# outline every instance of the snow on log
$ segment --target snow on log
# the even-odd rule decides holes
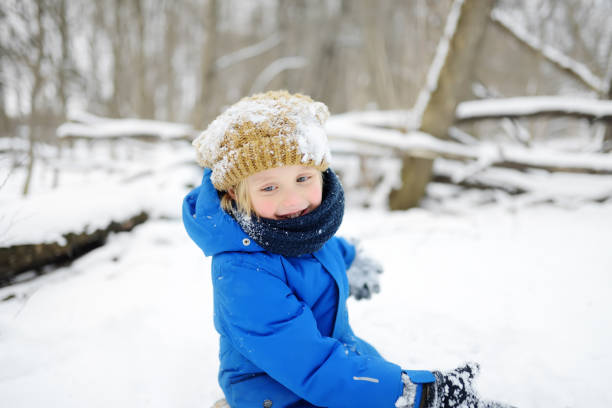
[[[441,159],[434,162],[434,181],[456,184],[471,188],[493,188],[505,191],[511,194],[528,194],[530,200],[539,202],[546,201],[574,202],[585,201],[602,201],[612,197],[612,179],[608,176],[561,173],[550,173],[536,170],[525,172],[520,172],[509,169],[499,168],[480,168],[476,165],[452,160]]]
[[[353,153],[368,155],[370,145],[386,149],[388,155],[404,155],[427,158],[435,158],[440,157],[457,160],[475,160],[483,167],[492,166],[519,168],[537,168],[552,171],[560,171],[576,173],[612,174],[612,156],[605,154],[564,152],[543,147],[527,148],[522,146],[506,145],[501,145],[489,142],[482,142],[478,144],[466,145],[450,141],[441,140],[423,132],[415,131],[404,133],[396,130],[364,125],[359,117],[367,118],[368,112],[332,116],[327,120],[326,129],[329,137],[332,142],[336,140],[346,140],[358,143],[358,147]]]
[[[183,187],[175,186],[160,188],[159,182],[150,177],[141,177],[132,182],[118,183],[112,179],[81,185],[72,185],[25,197],[0,197],[0,281],[5,283],[16,274],[26,270],[40,268],[44,265],[72,259],[84,251],[92,249],[103,243],[109,233],[129,230],[149,217],[155,217],[172,215],[178,217],[178,208],[176,200]]]
[[[197,133],[190,125],[168,122],[150,120],[134,119],[113,119],[100,117],[87,113],[80,112],[69,116],[70,122],[65,123],[58,127],[56,133],[59,138],[110,139],[115,139],[128,137],[141,138],[166,139],[193,139]]]
[[[585,98],[561,96],[534,96],[532,97],[522,97],[489,99],[461,102],[456,109],[456,119],[462,121],[491,118],[533,116],[544,115],[570,116],[609,121],[612,120],[612,100],[600,100]]]
[[[7,247],[0,247],[0,287],[8,283],[19,274],[27,271],[38,270],[48,265],[61,263],[73,260],[83,254],[104,244],[109,234],[113,232],[119,232],[130,231],[137,225],[146,221],[148,217],[147,213],[142,212],[131,217],[118,221],[113,221],[105,227],[90,231],[72,233],[67,233],[62,236],[62,242],[27,244],[15,245]]]

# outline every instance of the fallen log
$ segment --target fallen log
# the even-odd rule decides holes
[[[478,161],[484,166],[491,166],[521,169],[541,169],[553,172],[559,172],[593,174],[612,174],[612,156],[608,154],[557,151],[542,147],[534,148],[527,148],[520,146],[495,144],[491,142],[482,142],[470,145],[439,139],[423,132],[415,131],[405,133],[395,130],[368,126],[354,120],[356,114],[348,118],[330,119],[326,127],[327,132],[332,142],[342,140],[352,142],[356,153],[362,152],[372,154],[372,150],[368,146],[373,146],[384,149],[386,155],[400,157],[407,156],[423,158],[442,158],[466,161]]]
[[[42,274],[44,266],[62,264],[71,261],[88,252],[104,244],[109,234],[115,232],[130,231],[136,226],[145,222],[148,218],[147,212],[142,212],[124,221],[113,221],[105,229],[97,229],[92,232],[70,233],[64,234],[65,243],[61,244],[56,242],[52,243],[24,244],[7,247],[0,247],[0,287],[7,285],[18,275],[24,272],[32,270],[38,274]]]
[[[190,125],[177,123],[129,118],[125,119],[116,119],[100,117],[87,113],[81,113],[71,114],[70,121],[65,123],[58,127],[56,133],[58,138],[64,140],[84,139],[93,140],[97,139],[104,140],[116,140],[126,138],[130,138],[154,141],[160,140],[181,139],[190,141],[197,135],[197,131],[193,129]]]

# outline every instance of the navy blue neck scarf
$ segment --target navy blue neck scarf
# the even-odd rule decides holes
[[[323,172],[323,194],[321,204],[313,211],[305,215],[292,219],[277,220],[262,218],[255,216],[247,217],[242,214],[233,214],[241,227],[254,241],[267,251],[289,257],[312,253],[320,249],[337,231],[341,223],[344,212],[344,195],[342,187],[333,170],[329,169]]]

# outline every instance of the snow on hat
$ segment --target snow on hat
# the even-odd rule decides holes
[[[199,165],[212,169],[211,180],[217,190],[225,191],[234,186],[240,181],[257,172],[286,165],[301,165],[312,166],[322,171],[329,167],[331,157],[323,125],[329,114],[327,106],[320,102],[315,102],[308,96],[300,94],[291,94],[286,91],[270,91],[244,98],[230,107],[215,119],[193,142],[197,152],[197,158]]]

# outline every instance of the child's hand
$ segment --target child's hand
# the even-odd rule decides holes
[[[465,365],[444,373],[435,371],[433,373],[436,379],[435,383],[431,384],[426,392],[424,407],[429,408],[514,408],[509,405],[493,401],[487,401],[481,400],[477,392],[473,387],[472,382],[475,377],[479,372],[479,364],[472,362],[465,363]]]
[[[351,242],[356,248],[356,255],[351,266],[347,271],[347,275],[349,283],[349,294],[357,300],[364,299],[369,299],[373,293],[380,293],[379,276],[383,270],[379,262],[369,256],[365,255],[357,240],[351,240]]]

